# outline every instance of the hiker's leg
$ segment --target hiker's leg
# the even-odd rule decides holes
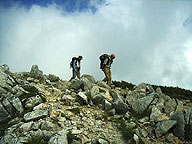
[[[107,83],[110,87],[111,83],[110,72],[110,68],[106,68],[106,73]]]
[[[103,80],[105,83],[107,80],[106,68],[104,68],[103,71],[105,75],[105,78]]]
[[[111,86],[111,70],[109,68],[109,74],[108,85]]]
[[[77,78],[80,79],[80,71],[78,71],[77,74]]]
[[[72,76],[70,80],[70,82],[73,78],[74,80],[76,76],[76,73],[73,69],[72,72]]]

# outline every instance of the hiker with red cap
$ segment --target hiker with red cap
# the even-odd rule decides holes
[[[100,69],[102,69],[103,73],[104,71],[105,77],[103,80],[105,83],[106,81],[108,85],[111,86],[111,69],[110,71],[111,67],[112,62],[113,64],[113,59],[115,59],[115,55],[114,54],[108,55],[109,54],[104,54],[99,57],[101,61],[100,65]]]
[[[80,78],[80,63],[83,58],[82,56],[77,56],[79,57],[73,57],[71,62],[70,63],[70,68],[72,68],[72,74],[73,74],[70,80],[71,82],[71,80],[76,78],[76,75],[79,80]]]

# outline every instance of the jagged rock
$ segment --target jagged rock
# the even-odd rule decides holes
[[[0,86],[3,92],[5,90],[11,91],[12,87],[13,87],[15,82],[13,78],[5,73],[1,71],[0,72]]]
[[[103,81],[99,81],[97,84],[98,86],[109,89],[110,90],[111,89],[109,85],[108,85]]]
[[[163,98],[161,97],[159,97],[158,102],[155,104],[156,108],[162,112],[164,111],[164,106],[165,108],[164,104],[165,102]]]
[[[82,92],[79,92],[77,96],[78,100],[81,104],[88,104],[88,99],[86,95]]]
[[[14,134],[10,134],[12,133],[9,134],[4,136],[0,141],[1,144],[17,144],[18,140],[17,136]]]
[[[92,83],[85,77],[84,77],[80,80],[83,82],[84,90],[89,90],[93,87],[93,83]]]
[[[90,82],[94,84],[95,83],[95,79],[92,75],[84,74],[81,76],[81,79],[85,78],[89,80]]]
[[[174,135],[171,133],[169,134],[168,134],[167,138],[166,138],[169,143],[172,143],[174,139]]]
[[[137,100],[138,99],[144,97],[142,96],[138,93],[139,92],[133,91],[128,95],[127,96],[125,101],[129,104],[130,104]]]
[[[18,130],[19,130],[19,132],[23,133],[31,130],[32,126],[34,123],[33,121],[29,121],[31,122],[24,123],[24,124],[20,126]]]
[[[5,123],[11,119],[11,117],[2,104],[0,102],[0,124]]]
[[[165,102],[165,113],[169,115],[170,113],[176,110],[177,103],[176,103],[175,99],[170,99],[170,100]]]
[[[153,121],[157,122],[163,120],[163,118],[162,114],[160,110],[156,108],[157,107],[153,105],[152,108],[152,110],[150,116],[150,120]]]
[[[162,121],[157,123],[156,126],[155,133],[157,138],[158,138],[165,134],[175,125],[176,125],[177,121],[173,120],[164,120]]]
[[[111,103],[109,101],[105,100],[104,99],[105,110],[108,111],[112,109],[113,107]]]
[[[74,79],[70,82],[72,83],[72,88],[76,90],[80,89],[84,90],[84,85],[82,81],[78,79]]]
[[[59,131],[55,136],[51,137],[48,143],[49,144],[68,144],[67,136],[67,132],[64,128],[63,130]]]
[[[53,74],[49,74],[48,77],[48,78],[51,82],[55,82],[59,81],[60,78]]]
[[[155,96],[153,93],[152,95],[150,95],[146,97],[141,98],[136,100],[130,104],[134,112],[138,114],[142,114],[149,106],[150,104],[153,100]]]
[[[104,101],[106,98],[104,93],[102,93],[92,96],[92,100],[94,104],[98,105],[99,104],[104,104]]]
[[[24,119],[26,122],[40,119],[40,118],[44,118],[44,117],[48,116],[48,111],[46,110],[36,110],[25,114],[24,117]]]
[[[98,86],[93,86],[93,87],[90,92],[92,98],[95,94],[96,95],[100,93],[99,88]]]
[[[180,111],[183,110],[183,102],[177,99],[176,100],[177,106],[176,107],[176,111]]]
[[[35,78],[36,79],[42,79],[43,77],[43,72],[40,70],[39,69],[37,65],[33,65],[30,72],[31,77]]]
[[[186,123],[185,128],[185,139],[189,141],[192,141],[192,136],[191,138],[192,134],[192,111],[190,110],[186,110],[184,114],[185,114],[185,125]]]
[[[129,110],[130,110],[129,106],[124,102],[122,102],[124,101],[120,99],[116,101],[115,101],[113,105],[114,105],[115,111],[116,109],[117,114],[124,114]]]
[[[70,95],[63,95],[61,99],[61,100],[63,103],[64,104],[69,106],[74,104],[72,103],[75,103],[75,98],[74,98]]]
[[[155,92],[152,86],[151,86],[148,84],[143,83],[139,84],[136,88],[135,91],[140,93],[141,95],[146,96],[146,94],[153,93]]]
[[[8,65],[4,64],[0,66],[0,71],[7,73],[5,72],[9,71],[9,69]]]
[[[25,103],[25,108],[28,108],[33,107],[43,102],[40,96],[38,94],[37,96],[28,98]]]
[[[135,144],[139,144],[139,137],[135,134],[134,133],[133,138]]]
[[[173,134],[179,138],[179,139],[184,140],[185,138],[185,123],[183,111],[177,111],[179,112],[175,112],[171,115],[171,119],[174,120],[178,121],[177,122],[177,123],[173,130]]]
[[[185,109],[184,112],[185,125],[188,125],[190,121],[191,110],[189,109]]]
[[[12,96],[10,96],[8,100],[9,100],[9,101],[15,109],[17,114],[21,114],[24,110],[21,102],[19,98]]]

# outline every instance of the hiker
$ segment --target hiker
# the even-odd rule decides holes
[[[109,54],[104,54],[99,57],[101,61],[100,65],[100,69],[102,69],[103,73],[104,71],[105,77],[103,80],[105,83],[106,81],[108,85],[111,86],[111,72],[110,67],[111,69],[111,64],[113,63],[113,59],[115,59],[115,55],[114,54],[108,55]]]
[[[70,82],[71,80],[76,78],[76,75],[79,80],[80,78],[80,61],[84,58],[81,56],[77,56],[79,57],[73,57],[71,63],[70,62],[70,66],[72,69],[72,73],[73,75],[71,79],[70,78]]]

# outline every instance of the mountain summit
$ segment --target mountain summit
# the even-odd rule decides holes
[[[93,76],[86,74],[82,75],[81,80],[75,79],[69,82],[61,79],[53,74],[46,75],[39,69],[37,65],[33,65],[30,72],[20,72],[14,73],[10,71],[8,65],[0,65],[0,72],[0,143],[3,144],[86,144],[130,144],[134,143],[138,144],[179,143],[177,144],[192,143],[192,103],[190,100],[173,98],[163,93],[160,87],[155,88],[151,85],[144,83],[139,84],[131,89],[127,88],[123,88],[116,85],[112,90],[108,85],[102,81],[96,81]]]

